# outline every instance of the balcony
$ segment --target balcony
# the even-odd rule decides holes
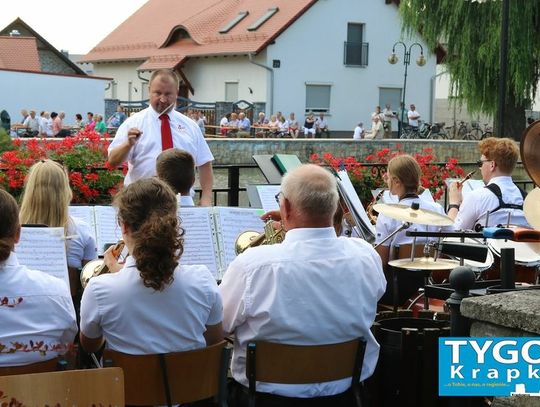
[[[368,64],[369,47],[369,43],[361,42],[344,42],[344,65],[349,66],[353,66],[366,67]]]

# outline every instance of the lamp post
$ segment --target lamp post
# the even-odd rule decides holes
[[[424,57],[422,45],[416,42],[408,46],[402,41],[397,41],[393,46],[392,50],[392,54],[388,58],[388,62],[391,64],[396,64],[399,59],[396,53],[396,46],[399,45],[403,46],[404,54],[403,63],[405,67],[404,78],[404,82],[402,95],[401,110],[401,118],[398,128],[399,126],[398,138],[400,138],[402,133],[403,127],[404,115],[406,90],[408,67],[410,65],[411,51],[414,46],[418,46],[420,49],[420,55],[416,61],[417,65],[421,67],[426,64],[426,58]]]

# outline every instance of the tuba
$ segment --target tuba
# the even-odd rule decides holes
[[[90,279],[101,274],[105,274],[110,272],[108,268],[105,264],[103,259],[89,261],[83,268],[80,275],[80,279],[82,288],[84,289],[88,283]],[[112,254],[117,258],[119,257],[125,245],[124,241],[120,240],[112,249]]]
[[[237,238],[235,242],[235,253],[238,255],[242,253],[249,248],[264,245],[281,243],[284,238],[285,232],[283,228],[276,230],[273,228],[271,216],[266,221],[264,228],[264,233],[249,230],[241,233]]]

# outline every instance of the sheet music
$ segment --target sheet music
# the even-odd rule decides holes
[[[122,237],[121,229],[117,222],[116,209],[111,206],[94,206],[95,213],[96,235],[96,242],[98,251],[98,255],[103,255],[104,251],[104,244],[116,244]]]
[[[69,206],[69,216],[76,217],[85,221],[89,225],[90,225],[95,234],[95,224],[94,207],[92,206],[76,205],[74,206]]]
[[[15,252],[20,263],[28,268],[41,271],[65,281],[68,287],[70,286],[67,263],[65,239],[64,238],[64,228],[60,227],[55,228],[41,227],[22,227],[20,241],[15,247]]]
[[[213,220],[209,207],[180,207],[178,214],[181,221],[181,225],[185,232],[184,237],[184,251],[181,258],[180,263],[188,265],[206,265],[217,280],[218,276],[219,264],[219,252],[216,248],[217,240],[212,226]]]
[[[216,222],[217,230],[221,232],[218,235],[218,241],[222,255],[223,261],[221,273],[224,273],[229,264],[236,257],[235,248],[235,242],[238,236],[243,232],[249,230],[253,230],[262,233],[264,230],[264,223],[259,217],[265,212],[261,209],[226,207],[215,207],[216,215]]]
[[[365,210],[351,182],[346,169],[338,172],[339,179],[337,180],[342,186],[355,210],[360,217],[365,227],[375,236],[376,231],[374,226],[369,219]]]
[[[267,212],[267,211],[279,209],[279,206],[275,199],[276,194],[280,193],[281,187],[280,185],[257,185],[256,188],[264,211]]]

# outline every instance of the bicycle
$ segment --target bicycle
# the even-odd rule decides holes
[[[426,138],[429,139],[443,139],[448,140],[448,133],[445,131],[444,122],[436,122],[436,123],[429,125],[429,131]]]
[[[464,121],[460,121],[459,126],[457,132],[458,139],[462,139],[465,140],[469,138],[467,138],[468,130],[467,125]]]
[[[471,140],[482,140],[493,135],[490,127],[488,127],[488,123],[484,123],[484,129],[482,130],[478,122],[472,122],[471,125],[472,128],[470,132],[466,135],[464,139]]]

